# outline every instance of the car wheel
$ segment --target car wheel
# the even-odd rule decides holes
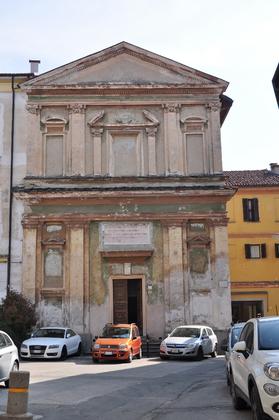
[[[78,356],[82,355],[81,354],[82,347],[80,342],[78,348],[76,355]]]
[[[168,360],[169,358],[169,357],[164,355],[160,355],[160,359],[163,360]]]
[[[19,369],[19,365],[17,361],[15,361],[12,367],[11,372],[16,371],[20,370]],[[9,388],[9,379],[5,381],[4,380],[5,387],[8,388]]]
[[[203,358],[204,356],[202,347],[199,347],[198,350],[196,358],[196,360],[200,361],[204,359]]]
[[[212,358],[216,358],[217,356],[217,345],[216,343],[213,351],[214,352],[210,353],[210,354]]]
[[[130,350],[127,361],[129,363],[131,363],[133,359],[133,354],[132,350]]]
[[[92,358],[92,362],[94,363],[98,363],[99,361],[100,360],[96,358]]]
[[[236,410],[241,410],[247,407],[247,406],[244,400],[237,395],[236,388],[234,382],[233,377],[231,374],[230,381],[230,391],[232,398],[233,405]]]
[[[253,385],[253,386],[250,392],[250,400],[252,412],[252,416],[253,420],[263,420],[265,417],[265,415],[263,411],[261,402],[260,398],[256,385]]]
[[[136,359],[141,359],[142,357],[142,348],[140,348],[139,352],[136,357],[138,358]]]
[[[62,350],[60,359],[63,360],[65,360],[66,359],[68,354],[67,355],[67,350],[66,345],[65,347],[64,345]]]

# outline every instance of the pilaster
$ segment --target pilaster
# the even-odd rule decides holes
[[[182,138],[182,134],[180,128],[180,104],[163,104],[164,114],[164,126],[165,134],[164,132],[165,142],[165,152],[166,172],[170,174],[176,174],[180,175],[183,174],[183,155]]]
[[[23,228],[23,253],[22,276],[22,291],[25,296],[33,302],[35,302],[36,294],[36,253],[37,229],[35,226],[31,226],[25,225]]]
[[[71,225],[69,232],[69,269],[68,273],[69,277],[69,309],[70,325],[78,331],[83,331],[84,291],[84,227],[81,225]]]
[[[27,124],[27,131],[28,135],[27,140],[27,176],[31,175],[34,176],[43,176],[43,165],[42,161],[43,155],[43,146],[42,135],[40,129],[40,106],[36,104],[26,104],[26,110],[28,111]]]
[[[156,165],[156,136],[157,128],[148,128],[146,129],[148,140],[148,174],[151,175],[155,175],[157,174]]]
[[[185,298],[184,281],[183,258],[183,239],[182,225],[179,223],[170,224],[164,225],[164,270],[165,292],[165,317],[166,332],[168,332],[178,325],[185,321]]]
[[[207,104],[207,110],[209,115],[209,119],[211,128],[211,142],[212,148],[211,152],[212,156],[212,166],[213,173],[218,173],[222,172],[222,160],[221,143],[220,120],[220,112],[221,106],[220,102],[214,102]]]
[[[81,104],[70,105],[69,110],[71,126],[71,175],[85,175],[85,115],[86,105]]]

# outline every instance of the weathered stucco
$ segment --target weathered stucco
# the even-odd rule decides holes
[[[65,323],[82,334],[89,349],[91,336],[99,334],[106,322],[113,322],[115,303],[114,287],[125,284],[135,287],[128,299],[137,298],[137,316],[140,321],[143,334],[159,337],[181,323],[205,322],[218,330],[224,330],[230,323],[230,295],[226,241],[226,202],[233,193],[224,187],[222,170],[220,134],[221,97],[227,86],[227,82],[126,43],[122,43],[37,77],[22,85],[23,94],[20,100],[20,121],[16,132],[23,131],[23,138],[16,150],[17,173],[14,191],[16,196],[13,252],[14,258],[13,285],[22,287],[23,292],[37,303],[41,323]],[[1,207],[0,216],[1,253],[6,252],[7,238],[6,226],[2,219],[7,216],[7,187],[0,190]],[[44,260],[53,248],[60,259]],[[7,157],[7,144],[0,141],[0,152]],[[7,182],[7,172],[0,171],[1,181]],[[60,233],[54,234],[55,226],[59,226]],[[21,242],[23,238],[23,252],[21,257]],[[22,267],[22,286],[19,281]]]

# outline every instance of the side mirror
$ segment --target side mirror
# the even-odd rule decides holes
[[[66,336],[67,339],[70,338],[71,335],[68,333]]]
[[[208,337],[210,336],[206,335],[201,337],[203,339],[201,340],[208,339],[210,338]]]
[[[245,353],[246,351],[246,345],[245,341],[240,341],[236,343],[235,344],[233,348],[233,351],[241,353]]]
[[[162,341],[162,337],[157,338]]]

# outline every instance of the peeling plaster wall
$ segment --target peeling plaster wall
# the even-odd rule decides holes
[[[11,125],[12,103],[12,92],[0,92],[0,256],[7,256],[8,252],[9,209],[9,194],[10,169]],[[21,183],[26,173],[26,95],[18,90],[15,95],[14,148],[14,165],[13,186]],[[21,290],[22,262],[22,233],[21,222],[23,211],[23,204],[14,198],[13,203],[13,223],[12,236],[11,259],[11,287],[17,290]],[[7,263],[0,263],[0,299],[6,295],[7,279]]]

